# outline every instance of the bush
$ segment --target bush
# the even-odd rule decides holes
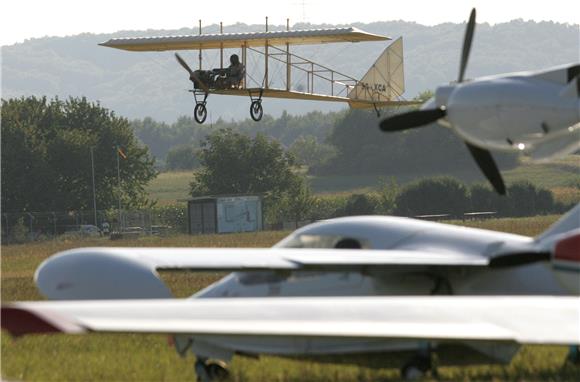
[[[159,224],[171,227],[171,230],[176,232],[183,233],[188,233],[187,210],[187,204],[175,204],[173,205],[157,206],[152,208],[151,213],[155,218],[154,220]]]
[[[396,181],[395,177],[392,177],[388,179],[381,179],[380,184],[378,190],[376,194],[376,198],[378,202],[377,208],[377,212],[383,214],[392,214],[396,207],[396,200],[400,192],[400,188]]]
[[[469,208],[470,204],[466,188],[463,184],[453,178],[447,177],[440,177],[426,179],[407,185],[401,192],[396,199],[396,204],[395,215],[412,216],[430,214],[443,214],[462,215]]]
[[[347,199],[346,204],[339,212],[339,216],[371,215],[375,214],[377,209],[378,201],[374,197],[369,194],[353,194]]]
[[[540,189],[528,182],[519,182],[512,185],[507,188],[507,194],[509,202],[502,214],[513,216],[530,216],[555,212],[555,204],[551,191]]]
[[[29,230],[26,226],[24,222],[24,217],[19,217],[16,223],[12,228],[9,241],[13,243],[24,243],[29,241]]]
[[[475,184],[470,189],[470,199],[471,211],[478,212],[497,212],[500,210],[505,210],[509,202],[508,198],[498,194],[487,185]]]

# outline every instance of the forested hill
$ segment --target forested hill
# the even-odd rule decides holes
[[[192,115],[192,98],[186,91],[190,86],[187,75],[176,62],[171,52],[149,53],[135,53],[101,47],[96,45],[112,37],[131,36],[145,36],[198,33],[196,30],[183,28],[178,30],[123,31],[113,34],[84,34],[67,37],[50,37],[28,40],[23,43],[2,47],[2,98],[34,95],[45,95],[51,97],[85,96],[125,117],[138,118],[150,116],[158,120],[173,122],[181,115]],[[478,24],[467,73],[469,77],[523,70],[534,70],[579,60],[580,41],[578,25],[516,20],[496,25]],[[404,21],[390,21],[353,25],[369,32],[404,38],[406,83],[407,87],[406,98],[411,98],[423,91],[456,78],[465,24],[448,23],[430,27]],[[293,52],[360,79],[387,44],[383,42],[352,44],[334,44],[293,48]],[[209,107],[211,120],[247,118],[249,103],[246,98],[211,96]],[[264,104],[266,113],[278,116],[285,108],[291,115],[315,110],[328,111],[345,107],[333,103],[268,100]],[[224,32],[243,32],[264,30],[262,25],[237,24],[225,27]],[[218,52],[209,52],[206,67],[219,65]],[[296,24],[293,29],[332,27],[334,25],[316,25]],[[195,67],[197,52],[184,52],[186,57]],[[217,33],[218,25],[204,27],[204,33]]]

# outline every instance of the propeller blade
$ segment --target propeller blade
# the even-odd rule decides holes
[[[476,19],[476,12],[475,8],[473,8],[470,15],[469,21],[468,21],[465,35],[464,40],[461,58],[459,75],[458,82],[462,82],[464,80],[464,76],[469,56],[475,29]]]
[[[202,81],[199,78],[191,69],[184,59],[177,53],[175,53],[175,56],[178,62],[183,68],[187,70],[190,75],[190,80],[196,83],[207,93],[209,93],[209,87]]]
[[[506,191],[504,182],[495,162],[490,152],[487,150],[474,146],[467,142],[465,142],[472,156],[483,173],[492,185],[497,193],[501,195],[505,195]]]
[[[175,56],[178,62],[183,68],[189,72],[190,76],[194,73],[182,57],[177,53],[175,53]]]
[[[438,109],[422,110],[418,110],[392,116],[381,121],[380,126],[381,131],[392,132],[405,130],[420,127],[432,123],[445,116],[446,112],[444,108],[436,108]]]

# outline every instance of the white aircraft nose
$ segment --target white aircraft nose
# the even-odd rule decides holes
[[[40,265],[35,274],[35,282],[40,292],[50,300],[103,299],[166,298],[172,297],[171,293],[167,287],[158,277],[156,271],[146,264],[140,262],[136,259],[124,257],[116,254],[112,251],[95,248],[84,248],[65,252],[52,256]]]

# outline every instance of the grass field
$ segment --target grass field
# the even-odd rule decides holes
[[[167,344],[166,337],[158,335],[117,335],[93,334],[82,336],[44,335],[13,339],[3,333],[1,341],[2,378],[6,380],[45,381],[193,381],[193,355],[182,359]],[[380,361],[383,368],[364,368],[353,365],[332,364],[282,359],[275,357],[262,357],[258,359],[234,357],[231,381],[391,381],[399,379],[397,367],[388,368],[389,360]],[[580,368],[564,364],[567,348],[555,346],[524,346],[509,366],[443,367],[439,369],[440,379],[456,381],[540,381],[580,381]],[[34,271],[40,262],[55,252],[80,246],[110,246],[110,241],[99,239],[88,239],[81,242],[59,241],[2,247],[1,297],[3,302],[40,299],[32,280]],[[285,236],[288,232],[263,232],[250,234],[160,237],[149,237],[136,240],[115,241],[116,246],[162,246],[265,247],[270,246]],[[465,223],[467,225],[528,235],[538,235],[559,217],[546,216],[534,218],[495,219],[478,222],[474,221]],[[224,276],[217,273],[180,273],[162,273],[162,278],[166,281],[177,296],[186,296]]]
[[[536,164],[525,161],[517,168],[502,172],[507,185],[519,181],[528,181],[539,187],[546,188],[553,190],[556,200],[567,203],[580,201],[580,175],[580,155],[572,155],[552,163],[542,164]],[[322,176],[309,178],[314,193],[324,193],[363,192],[375,189],[379,186],[381,178],[389,177],[389,174],[383,175]],[[193,176],[193,171],[184,171],[180,172],[167,172],[161,173],[149,185],[147,189],[151,197],[157,199],[160,204],[172,203],[176,200],[189,198],[189,185]],[[473,172],[467,172],[454,175],[467,183],[478,182],[484,182],[483,176]],[[413,181],[420,177],[420,174],[400,174],[395,177],[399,184],[405,184]]]
[[[193,171],[177,171],[175,172],[164,172],[159,174],[156,178],[151,181],[147,187],[147,191],[151,198],[158,200],[159,205],[174,203],[177,200],[186,199],[190,196],[189,193],[190,188],[189,184],[192,180],[193,176]]]

